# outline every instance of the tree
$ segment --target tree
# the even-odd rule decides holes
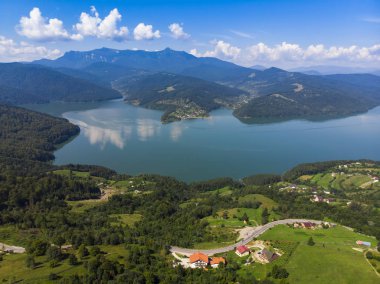
[[[76,256],[74,254],[70,254],[68,258],[69,264],[73,266],[77,265],[78,264],[78,260]]]
[[[48,261],[49,260],[59,261],[62,260],[63,256],[62,252],[61,251],[58,247],[54,246],[50,246],[52,247],[49,247],[46,254],[47,254]]]
[[[47,249],[49,245],[47,242],[37,239],[38,240],[34,240],[28,248],[28,253],[36,256],[40,256],[45,255]]]
[[[262,211],[262,219],[261,217],[262,221],[262,224],[264,224],[268,223],[268,219],[269,215],[267,208],[263,208],[265,209]]]
[[[316,245],[315,244],[315,243],[312,237],[310,237],[307,242],[307,245],[312,246]]]
[[[26,267],[33,269],[37,266],[36,265],[34,257],[30,255],[28,255],[25,261]]]
[[[89,251],[88,250],[84,244],[81,244],[79,248],[78,249],[78,253],[80,258],[81,258],[85,257],[89,255]]]
[[[249,218],[247,214],[246,213],[245,211],[243,215],[241,218],[242,221],[247,222],[249,221]]]
[[[54,241],[57,246],[61,249],[62,245],[65,243],[65,239],[61,236],[59,236],[54,240],[56,241]]]
[[[268,276],[271,276],[276,279],[281,279],[286,278],[290,275],[289,274],[286,269],[278,266],[279,265],[274,265],[271,272]]]
[[[223,213],[223,217],[222,215],[223,219],[228,219],[228,213],[229,212],[225,211]]]

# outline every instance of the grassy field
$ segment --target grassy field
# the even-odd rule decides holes
[[[25,264],[26,254],[12,254],[4,256],[4,260],[0,262],[0,282],[12,283],[16,283],[20,282],[25,283],[54,283],[48,281],[48,276],[52,273],[59,275],[63,275],[84,274],[84,270],[83,266],[73,266],[69,265],[67,260],[62,261],[57,267],[53,268],[49,267],[49,262],[46,262],[46,256],[38,257],[35,259],[38,265],[36,269],[31,269],[27,268]]]
[[[285,240],[299,242],[299,244],[284,266],[290,272],[289,283],[326,283],[331,282],[333,278],[335,283],[379,283],[380,279],[375,273],[365,259],[362,252],[356,251],[352,249],[358,246],[354,243],[358,240],[370,241],[374,244],[376,239],[359,234],[342,227],[338,227],[329,229],[307,230],[290,228],[286,226],[278,226],[263,234],[259,239],[268,240]],[[316,244],[312,246],[307,245],[307,239],[312,236]]]
[[[114,221],[110,224],[117,226],[121,224],[121,225],[125,226],[127,225],[131,227],[134,226],[135,223],[141,220],[142,216],[143,215],[137,214],[113,214],[108,216],[114,219]]]
[[[40,236],[41,232],[39,229],[31,229],[25,230],[19,229],[14,226],[10,225],[2,225],[4,226],[0,226],[0,242],[10,245],[21,246],[26,247],[29,242],[29,240],[34,238],[38,236]]]
[[[82,213],[86,211],[88,209],[98,206],[103,203],[107,201],[104,200],[94,199],[93,200],[89,200],[73,201],[66,201],[68,205],[69,205],[72,207],[71,211],[77,213]]]
[[[239,198],[239,202],[248,201],[257,201],[261,202],[261,207],[266,208],[269,210],[271,210],[276,207],[277,207],[278,204],[273,200],[263,195],[259,194],[249,194]]]

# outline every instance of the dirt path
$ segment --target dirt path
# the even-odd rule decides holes
[[[26,249],[22,247],[15,246],[9,245],[2,243],[0,243],[0,251],[9,252],[18,253],[16,254],[25,253],[26,251]]]

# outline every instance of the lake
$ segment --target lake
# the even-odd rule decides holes
[[[380,160],[380,106],[364,114],[340,119],[317,122],[298,120],[268,124],[244,124],[234,117],[231,110],[222,109],[212,112],[210,118],[177,122],[164,125],[159,121],[162,112],[128,105],[120,100],[97,103],[54,103],[27,107],[40,111],[63,117],[80,126],[81,134],[55,152],[55,164],[59,165],[73,163],[102,165],[123,173],[135,174],[144,173],[153,173],[172,176],[185,181],[202,180],[225,176],[236,178],[258,173],[281,173],[300,163],[340,159],[358,159],[363,158]]]

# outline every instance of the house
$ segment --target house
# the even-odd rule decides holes
[[[311,199],[312,202],[323,202],[323,197],[318,195],[314,195]]]
[[[276,253],[272,252],[265,248],[258,253],[261,260],[265,262],[271,262],[279,257],[278,256]]]
[[[222,257],[213,257],[211,261],[210,262],[211,267],[216,268],[218,267],[220,263],[221,263],[225,264],[226,262],[226,260]]]
[[[237,247],[235,252],[239,257],[243,257],[244,256],[249,255],[250,251],[249,248],[243,245],[244,246],[241,246]]]
[[[202,253],[199,252],[191,255],[190,254],[189,260],[191,269],[192,268],[204,268],[208,265],[209,261],[209,260],[208,256]]]
[[[315,223],[309,222],[302,222],[301,225],[303,228],[309,229],[313,229],[315,227]]]

